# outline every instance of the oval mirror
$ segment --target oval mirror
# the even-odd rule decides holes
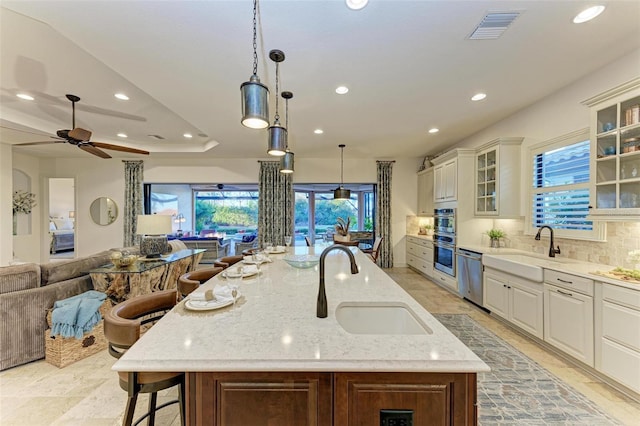
[[[114,200],[107,197],[99,197],[92,202],[90,206],[90,215],[95,224],[103,226],[109,225],[116,220],[118,213],[118,207]]]

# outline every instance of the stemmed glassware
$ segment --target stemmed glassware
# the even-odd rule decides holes
[[[243,278],[244,271],[244,267],[238,267],[236,268],[228,268],[226,275],[229,285],[233,299],[233,303],[235,306],[237,299],[238,289],[239,285]]]
[[[292,236],[290,236],[288,235],[284,237],[284,241],[286,246],[289,247],[291,245],[292,241]]]

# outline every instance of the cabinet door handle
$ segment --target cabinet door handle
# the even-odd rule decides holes
[[[574,284],[572,283],[574,282],[565,280],[558,278],[557,278],[557,281],[568,284]]]
[[[567,296],[572,297],[572,293],[565,292],[561,290],[558,289],[557,292],[563,295]]]

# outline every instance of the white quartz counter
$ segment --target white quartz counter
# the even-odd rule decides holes
[[[189,312],[182,302],[148,331],[112,368],[118,371],[328,371],[405,372],[476,372],[489,371],[488,366],[463,344],[367,257],[355,248],[360,274],[350,275],[348,258],[343,252],[334,251],[327,255],[325,280],[328,305],[328,318],[316,318],[316,303],[318,291],[318,267],[305,270],[294,269],[282,260],[282,255],[272,256],[274,261],[263,266],[259,278],[244,279],[240,287],[241,297],[236,305],[213,311]],[[343,302],[399,302],[410,308],[433,332],[428,335],[372,335],[350,334],[343,330],[336,320],[336,307]],[[203,291],[226,283],[222,277],[217,276],[196,290]],[[302,254],[315,248],[296,247],[296,254]]]
[[[548,260],[541,266],[545,269],[554,270],[580,276],[599,282],[612,284],[631,289],[640,291],[640,284],[634,283],[597,274],[594,272],[607,272],[613,270],[614,266],[580,261],[563,257],[560,255],[554,258],[520,250],[508,248],[493,248],[477,245],[467,245],[463,244],[458,247],[488,255],[521,254],[538,257],[542,260]]]

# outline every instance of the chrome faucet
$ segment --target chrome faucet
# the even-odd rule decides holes
[[[541,233],[544,228],[545,228],[549,229],[550,233],[550,240],[549,257],[555,257],[556,254],[560,254],[561,252],[559,246],[556,248],[554,248],[554,242],[553,229],[549,226],[544,226],[540,227],[535,237],[535,240],[540,240]]]
[[[353,254],[346,245],[335,244],[324,249],[320,257],[319,264],[319,289],[317,301],[317,318],[326,318],[328,314],[327,311],[327,301],[325,287],[325,258],[330,251],[337,250],[345,251],[349,258],[351,270],[351,274],[357,274],[359,271]]]

